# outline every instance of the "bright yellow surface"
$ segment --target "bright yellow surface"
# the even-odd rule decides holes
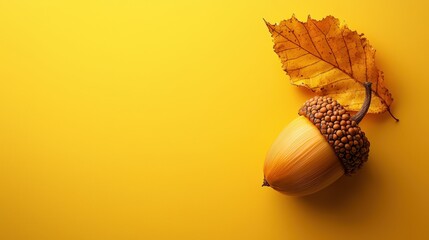
[[[355,3],[344,1],[139,1],[135,0],[113,1],[21,1],[1,0],[0,5],[0,239],[319,239],[427,239],[429,171],[428,156],[427,102],[429,41],[427,7],[415,1],[360,1]],[[324,191],[306,198],[293,198],[282,195],[269,188],[262,188],[262,168],[265,154],[281,129],[296,116],[298,108],[311,94],[290,85],[273,50],[270,36],[262,18],[275,23],[294,14],[303,21],[309,13],[317,20],[330,13],[360,32],[364,32],[377,51],[378,65],[384,70],[387,84],[395,99],[392,110],[402,121],[396,124],[387,114],[367,117],[361,125],[371,140],[370,161],[356,177],[343,178]]]

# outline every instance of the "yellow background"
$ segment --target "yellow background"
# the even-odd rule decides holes
[[[427,7],[416,1],[378,1],[366,0],[357,2],[292,0],[286,1],[140,1],[134,0],[14,1],[0,1],[0,239],[322,239],[427,239],[429,170],[428,156],[427,93],[429,86],[427,77],[428,35]],[[332,13],[352,29],[363,32],[377,50],[377,65],[384,70],[387,84],[395,99],[391,109],[401,120],[398,124],[387,114],[366,117],[361,124],[371,142],[370,161],[358,175],[341,179],[322,192],[303,198],[287,197],[269,188],[261,188],[264,157],[271,144],[284,126],[296,116],[298,108],[311,94],[290,84],[272,47],[272,40],[262,19],[275,23],[294,14],[303,21],[309,13],[316,20]]]

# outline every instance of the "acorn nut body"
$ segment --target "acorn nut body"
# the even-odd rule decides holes
[[[358,125],[368,110],[371,99],[371,82],[364,83],[366,90],[366,97],[361,110],[356,115],[352,116],[340,104],[330,97],[320,96],[313,97],[306,102],[299,111],[300,116],[287,125],[275,141],[267,155],[264,166],[264,181],[263,186],[269,186],[278,191],[295,196],[302,196],[314,193],[328,186],[344,175],[351,175],[361,168],[368,158],[370,144],[364,133]]]

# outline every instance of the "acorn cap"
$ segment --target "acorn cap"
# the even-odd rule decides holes
[[[331,146],[342,164],[346,175],[351,175],[361,168],[368,158],[370,144],[364,133],[358,125],[361,118],[358,120],[350,115],[337,101],[325,96],[317,96],[308,100],[299,111],[299,115],[305,116],[307,118],[318,128],[320,132]]]

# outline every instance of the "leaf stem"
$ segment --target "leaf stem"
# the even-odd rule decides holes
[[[399,122],[399,119],[394,116],[390,110],[389,106],[387,109],[387,110],[391,117],[397,122]]]
[[[372,92],[371,87],[372,83],[370,82],[365,82],[364,85],[366,93],[365,99],[363,104],[359,112],[354,115],[351,119],[352,120],[356,121],[357,124],[359,124],[366,114],[370,106],[372,96]]]

